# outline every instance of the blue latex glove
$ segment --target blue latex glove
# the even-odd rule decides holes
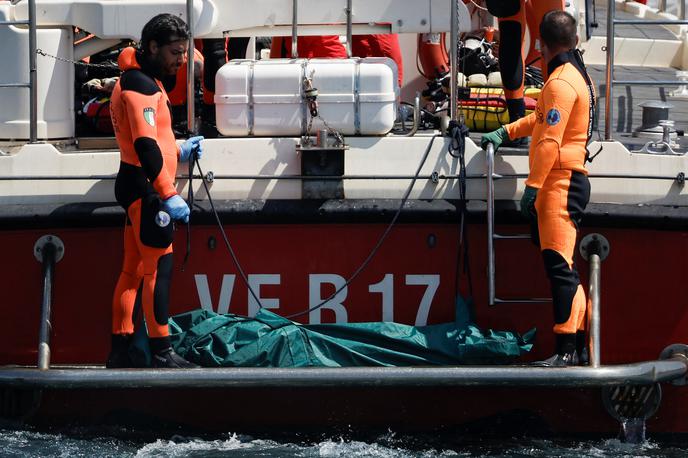
[[[190,138],[180,145],[180,161],[184,162],[188,161],[192,153],[196,152],[196,158],[198,159],[202,156],[203,152],[201,145],[201,141],[204,140],[204,136],[195,136]]]
[[[187,204],[182,197],[176,194],[171,197],[167,199],[162,202],[162,210],[169,214],[173,220],[182,221],[186,224],[189,220],[190,210]]]
[[[530,220],[535,217],[535,203],[538,191],[538,188],[526,186],[522,197],[520,203],[521,212],[524,217]]]
[[[499,147],[504,141],[508,141],[509,137],[506,128],[503,126],[498,129],[494,131],[484,134],[481,139],[481,148],[486,149],[488,143],[492,143],[494,147],[495,153]]]

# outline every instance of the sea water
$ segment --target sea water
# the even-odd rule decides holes
[[[23,429],[0,428],[0,457],[226,457],[373,457],[377,458],[408,457],[476,457],[480,456],[503,457],[688,457],[688,443],[649,440],[639,444],[627,444],[615,439],[594,439],[590,440],[514,438],[502,439],[486,439],[448,435],[404,435],[391,432],[367,438],[345,437],[341,436],[312,438],[286,437],[257,437],[232,433],[221,434],[214,437],[194,437],[177,435],[155,437],[124,429],[99,432],[78,430],[59,433],[52,433]]]

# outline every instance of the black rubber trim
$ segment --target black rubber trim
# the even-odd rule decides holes
[[[511,90],[518,90],[523,84],[524,75],[523,68],[522,48],[521,35],[522,31],[520,22],[510,21],[499,21],[500,35],[505,39],[500,42],[499,54],[500,72],[504,88]]]
[[[137,92],[148,96],[153,95],[161,91],[160,87],[156,84],[154,79],[139,69],[133,69],[124,72],[121,77],[120,82],[121,91],[128,90]]]
[[[146,246],[156,248],[167,248],[172,244],[174,236],[172,223],[162,227],[158,226],[155,220],[161,206],[161,201],[158,193],[150,193],[142,198],[141,202],[140,217],[140,241]]]
[[[144,172],[146,176],[151,183],[155,182],[163,167],[163,162],[164,164],[162,153],[156,140],[148,137],[139,137],[134,142],[134,147]]]
[[[120,162],[120,166],[115,183],[115,197],[118,203],[127,209],[133,202],[149,193],[154,192],[154,189],[144,174],[142,168],[125,162]]]
[[[159,325],[164,325],[168,323],[168,316],[170,291],[173,266],[173,254],[169,253],[160,257],[158,261],[155,286],[154,287],[154,313],[155,319]]]
[[[571,220],[577,229],[579,229],[581,221],[585,213],[585,209],[589,201],[591,188],[589,180],[587,176],[581,172],[573,171],[571,175],[567,199],[567,210]]]
[[[216,200],[215,205],[223,221],[228,224],[353,223],[388,223],[401,202],[397,199],[369,199],[365,200]],[[39,205],[0,205],[0,228],[5,229],[56,228],[121,227],[125,220],[124,210],[115,202],[98,203],[51,204]],[[688,224],[688,207],[645,205],[592,204],[587,205],[581,224],[582,229],[594,227],[676,230],[686,231]],[[407,202],[399,218],[400,223],[455,223],[459,220],[458,201],[440,200],[429,201],[414,200]],[[510,224],[526,225],[516,201],[497,201],[495,207],[497,225]],[[207,202],[196,200],[192,213],[192,225],[214,225],[214,219]],[[484,201],[472,201],[467,204],[469,222],[485,224],[486,205]]]
[[[579,276],[575,264],[571,269],[561,254],[554,250],[546,249],[542,251],[545,270],[550,281],[551,291],[553,302],[554,320],[556,324],[562,324],[568,321],[570,317],[573,300],[580,282]]]

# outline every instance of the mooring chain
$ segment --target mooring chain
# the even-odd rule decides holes
[[[317,118],[322,122],[329,134],[333,136],[336,142],[335,146],[339,146],[344,145],[344,139],[341,133],[331,127],[323,117],[319,113],[317,100],[318,94],[318,90],[313,85],[313,76],[316,71],[312,70],[309,76],[304,78],[303,84],[304,86],[304,97],[306,101],[310,115],[306,131],[306,138],[310,139],[313,121]]]
[[[111,70],[115,69],[119,71],[119,67],[117,65],[109,64],[97,64],[74,60],[50,54],[46,52],[39,48],[40,49],[36,49],[36,54],[46,57],[50,58],[66,63],[87,67],[102,68]]]

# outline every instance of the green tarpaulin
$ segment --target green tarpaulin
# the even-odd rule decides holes
[[[197,310],[175,316],[170,319],[171,340],[176,352],[191,361],[205,367],[314,367],[450,365],[508,364],[532,348],[535,330],[530,331],[522,336],[514,332],[482,330],[471,324],[448,323],[423,326],[413,326],[389,322],[305,325],[293,322],[262,308],[254,318],[230,314],[218,314],[204,310]],[[139,332],[131,355],[142,366],[150,359],[144,332]]]

